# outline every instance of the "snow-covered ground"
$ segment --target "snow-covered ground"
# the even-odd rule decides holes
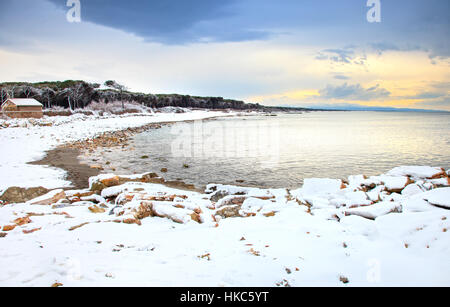
[[[0,192],[10,186],[30,187],[35,186],[43,186],[47,188],[63,187],[71,184],[64,180],[65,172],[61,170],[37,165],[31,165],[25,164],[45,157],[45,152],[65,143],[94,137],[104,132],[120,130],[132,127],[137,127],[152,123],[203,119],[211,117],[233,115],[230,113],[199,111],[178,114],[170,113],[144,114],[100,117],[78,114],[67,117],[48,117],[38,120],[19,119],[0,122]],[[1,129],[1,125],[7,125],[10,127]]]
[[[396,168],[385,174],[368,178],[362,175],[350,176],[348,180],[320,179],[306,179],[303,186],[296,190],[246,188],[216,184],[208,186],[205,193],[187,192],[156,184],[138,182],[150,177],[143,175],[124,176],[104,175],[91,178],[88,190],[72,191],[56,190],[26,203],[3,205],[0,209],[0,286],[289,286],[450,286],[450,211],[450,192],[448,172],[436,167],[417,166]],[[16,128],[0,129],[0,140],[3,145],[0,170],[2,186],[62,186],[61,173],[40,167],[28,166],[23,163],[42,157],[44,151],[64,142],[93,136],[97,133],[160,121],[203,118],[213,113],[193,113],[187,114],[163,114],[152,117],[123,117],[81,121],[75,120],[50,127]]]
[[[294,191],[248,188],[218,185],[210,185],[204,194],[171,189],[162,185],[137,182],[129,182],[116,186],[122,179],[113,175],[103,175],[90,179],[92,190],[103,186],[102,193],[91,195],[90,191],[55,191],[24,204],[8,205],[0,208],[0,225],[12,227],[0,241],[0,286],[49,286],[55,284],[69,286],[340,286],[450,286],[450,233],[450,212],[442,207],[450,207],[450,189],[447,182],[440,187],[436,186],[431,178],[413,177],[407,187],[398,185],[399,193],[388,192],[385,183],[400,182],[400,178],[390,176],[365,178],[361,176],[350,177],[347,184],[339,180],[322,179],[306,180],[304,187]],[[426,173],[434,168],[423,168]],[[366,193],[368,186],[374,187]]]

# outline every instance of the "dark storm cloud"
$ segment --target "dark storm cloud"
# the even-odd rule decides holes
[[[399,51],[428,50],[431,59],[450,56],[450,12],[450,0],[381,0],[382,23],[369,23],[366,18],[368,9],[366,0],[347,0],[343,1],[329,0],[169,0],[80,0],[82,5],[82,20],[134,34],[145,40],[167,44],[185,44],[194,42],[226,42],[260,40],[267,40],[281,34],[291,35],[288,41],[292,44],[322,46],[334,49],[351,44],[359,48],[368,46],[378,53],[395,50]],[[58,8],[62,17],[68,9],[65,0],[35,0],[33,5],[27,0],[0,0],[0,18],[7,21],[9,16],[16,16],[22,13],[20,7],[31,5],[44,7],[45,3],[51,3]],[[343,63],[351,61],[352,54],[347,53],[323,54],[317,56]],[[3,30],[15,38],[16,25],[0,21]],[[23,19],[20,27],[41,28],[40,24],[36,24],[31,20]],[[55,21],[54,28],[62,26]],[[46,20],[42,23],[51,23],[53,20]],[[44,14],[37,9],[35,14]]]
[[[197,25],[233,16],[234,12],[230,8],[239,0],[223,0],[219,1],[203,0],[165,0],[161,1],[135,0],[126,1],[120,0],[81,0],[82,14],[82,20],[118,29],[141,36],[145,39],[167,43],[182,43],[201,40],[223,41],[238,41],[265,38],[267,34],[262,31],[245,30],[239,31],[220,31],[213,34],[209,30],[211,26],[194,30]],[[62,8],[66,8],[66,0],[48,0]]]

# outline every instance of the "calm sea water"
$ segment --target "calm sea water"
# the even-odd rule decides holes
[[[317,177],[342,178],[355,174],[378,175],[400,165],[426,165],[450,168],[450,113],[342,112],[314,112],[292,115],[242,117],[192,123],[180,123],[136,135],[133,141],[134,151],[114,151],[105,155],[104,159],[121,162],[115,163],[118,170],[125,173],[154,171],[160,173],[161,168],[167,168],[168,172],[163,175],[166,179],[175,180],[180,179],[200,187],[210,183],[240,184],[250,186],[295,188],[300,186],[305,178]]]

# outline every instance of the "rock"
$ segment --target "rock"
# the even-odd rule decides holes
[[[58,202],[59,201],[66,198],[66,195],[64,191],[65,190],[59,189],[50,192],[44,195],[34,199],[28,202],[32,205],[51,205]]]
[[[434,206],[443,208],[448,209],[450,209],[450,188],[439,188],[424,193],[420,195],[421,198],[425,200],[429,203]]]
[[[100,165],[91,165],[90,168],[93,169],[100,170],[104,170],[102,166]]]
[[[237,205],[241,206],[248,197],[246,196],[241,196],[231,195],[233,196],[228,196],[222,199],[221,200],[218,204],[217,207],[221,207],[228,206]]]
[[[213,194],[212,195],[210,199],[213,202],[217,202],[221,199],[229,195],[229,192],[220,190],[218,191],[217,191]]]
[[[349,283],[349,279],[348,278],[344,276],[340,276],[339,280],[341,280],[339,281],[345,284],[348,284]]]
[[[275,216],[276,213],[273,211],[272,212],[266,213],[263,215],[266,217],[271,217]]]
[[[346,210],[345,213],[346,216],[356,215],[367,219],[374,220],[379,216],[386,215],[392,213],[402,213],[402,207],[400,204],[393,202],[385,201],[383,202],[376,203],[370,206],[362,207]]]
[[[15,229],[16,225],[5,225],[7,226],[3,226],[2,231],[9,232],[7,231],[11,231]]]
[[[192,220],[195,221],[200,224],[202,223],[202,221],[201,216],[197,213],[195,212],[190,215]]]
[[[161,171],[163,173],[167,173],[168,171],[168,169],[166,168],[162,168]]]
[[[125,219],[124,218],[123,223],[128,224],[136,224],[140,226],[141,224],[140,220],[136,219],[128,218],[130,219]]]
[[[380,181],[380,185],[384,185],[385,187],[385,191],[392,194],[393,193],[400,193],[409,185],[414,183],[411,179],[410,177],[402,176],[394,176],[383,175],[379,176],[375,176],[370,178],[376,181]]]
[[[0,196],[0,200],[5,202],[12,203],[23,203],[43,195],[49,192],[49,190],[43,187],[26,188],[14,187],[10,187]]]
[[[96,205],[95,205],[93,206],[92,206],[88,208],[91,212],[96,214],[99,213],[104,213],[107,211],[103,208],[101,208]]]
[[[41,230],[43,228],[34,228],[36,229],[27,230],[23,230],[23,233],[26,234],[30,234]]]
[[[73,231],[84,226],[89,224],[89,222],[84,222],[86,223],[83,223],[79,225],[74,226],[70,228],[69,227],[69,231]]]
[[[242,217],[240,213],[241,207],[242,206],[237,205],[235,206],[227,206],[216,212],[216,215],[218,215],[222,217],[223,218]]]
[[[139,206],[134,214],[134,217],[139,220],[141,220],[148,217],[153,217],[154,215],[153,211],[153,207],[152,203],[148,202],[141,202],[140,206]]]
[[[156,173],[145,173],[145,174],[130,176],[118,176],[113,174],[105,175],[101,175],[94,177],[89,178],[90,187],[90,191],[101,191],[106,188],[121,185],[128,182],[156,183],[164,183],[164,179],[159,177]]]
[[[408,176],[417,179],[436,179],[446,177],[448,177],[444,169],[435,167],[421,166],[402,166],[393,169],[386,174],[393,176]]]
[[[23,218],[19,218],[15,220],[14,219],[14,223],[18,226],[22,226],[26,224],[28,224],[32,222],[30,218],[28,216]]]

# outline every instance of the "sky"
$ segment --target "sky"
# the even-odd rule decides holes
[[[368,106],[450,110],[450,0],[381,0],[369,6],[367,0],[160,0],[80,0],[80,23],[67,17],[69,10],[78,6],[75,0],[69,8],[66,0],[0,0],[0,82],[80,79],[100,83],[112,79],[128,86],[130,90],[147,93],[170,93],[231,98],[268,105],[313,107]],[[367,15],[378,7],[378,2],[380,6],[378,22],[369,22]]]

